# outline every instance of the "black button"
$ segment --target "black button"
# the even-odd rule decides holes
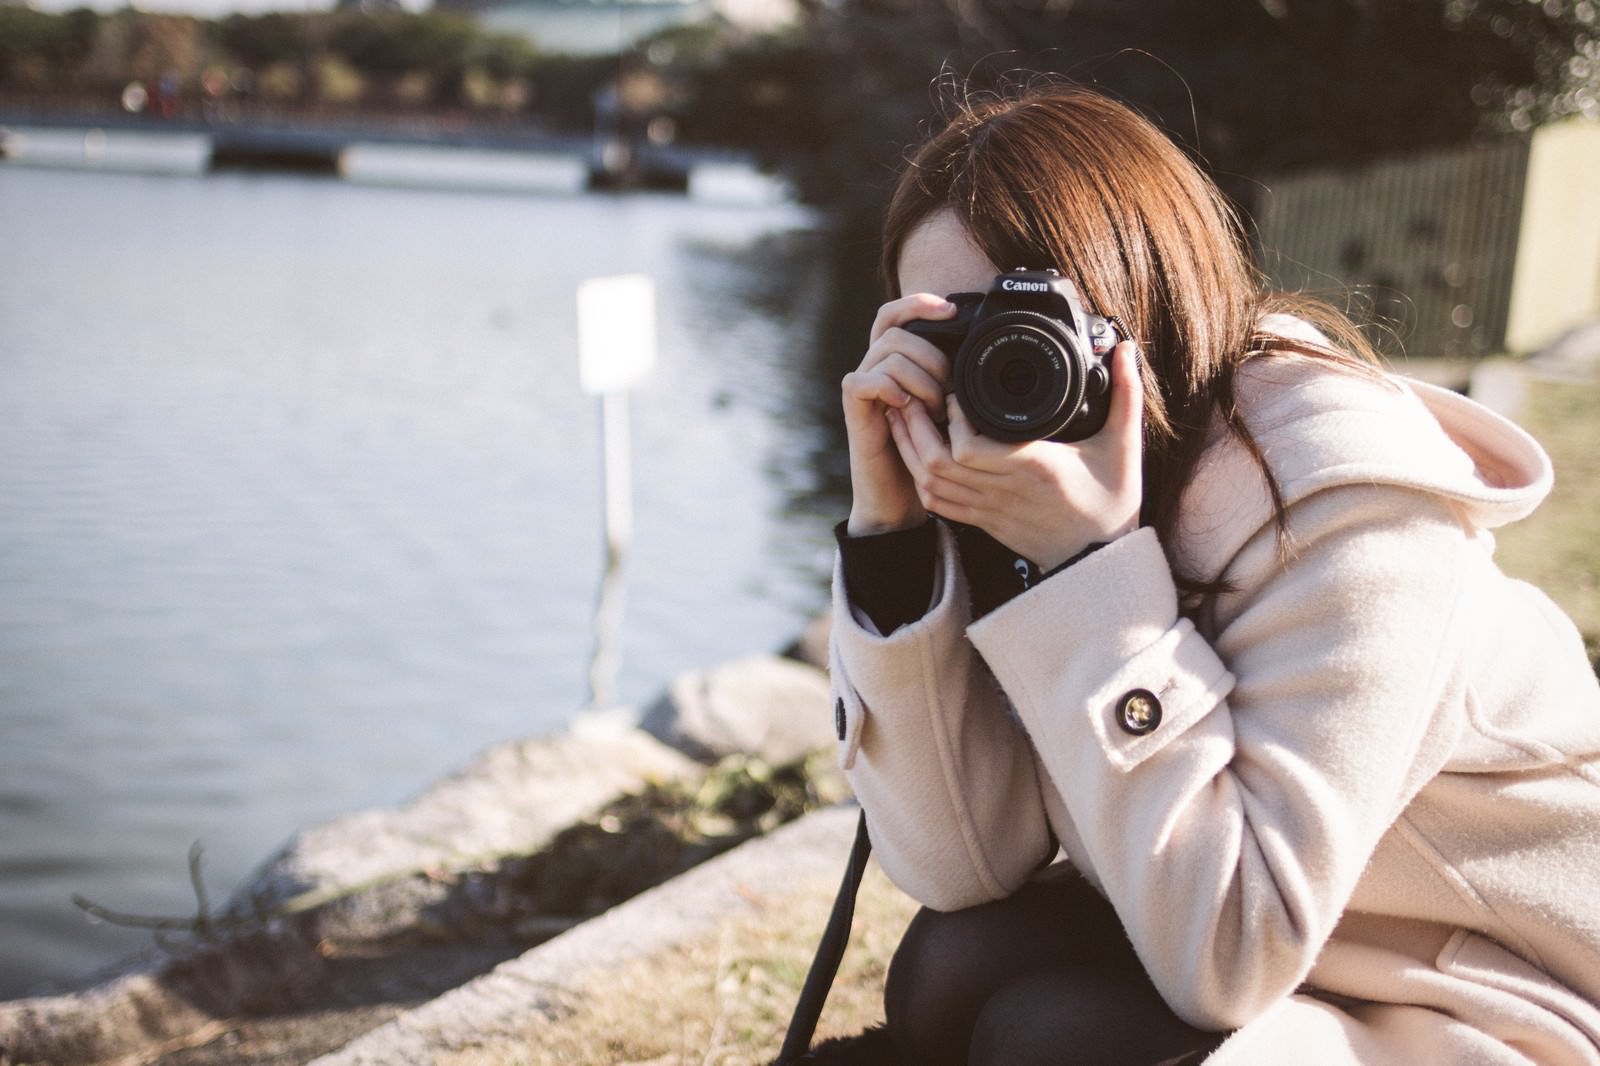
[[[845,704],[842,698],[837,698],[834,710],[835,726],[838,739],[842,742],[846,738],[847,725]]]
[[[1109,372],[1105,367],[1097,365],[1090,368],[1085,377],[1085,383],[1086,392],[1097,396],[1109,391],[1110,377]]]
[[[1159,700],[1153,693],[1143,689],[1134,689],[1123,695],[1117,705],[1118,722],[1125,731],[1133,735],[1140,736],[1150,733],[1158,727],[1162,718],[1162,708]]]

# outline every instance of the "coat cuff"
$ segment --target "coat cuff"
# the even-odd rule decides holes
[[[1103,548],[971,627],[969,636],[1013,702],[1048,766],[1065,753],[1079,753],[1090,738],[1113,770],[1126,772],[1144,762],[1182,735],[1219,703],[1234,684],[1225,666],[1188,620],[1179,618],[1177,593],[1164,552],[1152,530],[1140,529]]]
[[[853,769],[869,710],[861,692],[881,692],[898,686],[906,676],[920,676],[927,642],[953,655],[963,642],[967,596],[966,583],[956,558],[953,540],[948,532],[931,523],[936,532],[934,546],[938,563],[933,569],[929,603],[920,618],[884,633],[870,614],[851,600],[842,557],[835,566],[832,593],[834,623],[830,639],[830,668],[835,732],[840,743],[840,767]]]

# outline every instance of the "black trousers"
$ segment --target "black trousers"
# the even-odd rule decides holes
[[[1113,907],[1076,874],[1033,881],[1006,899],[947,914],[924,909],[913,919],[892,961],[885,992],[886,1025],[904,1062],[918,1066],[1053,1066],[1078,1063],[1100,1066],[1171,1066],[1201,1062],[1228,1034],[1198,1030],[1179,1019],[1162,1000],[1128,941]]]

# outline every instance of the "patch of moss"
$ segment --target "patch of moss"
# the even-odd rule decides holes
[[[754,837],[843,798],[844,786],[818,757],[776,767],[754,756],[730,756],[715,764],[698,784],[661,783],[616,800],[592,817],[562,831],[540,853],[509,863],[503,885],[510,917],[583,919],[605,910]]]

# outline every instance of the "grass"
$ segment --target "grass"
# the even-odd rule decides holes
[[[725,923],[719,931],[604,974],[604,987],[575,987],[572,1012],[557,1020],[530,1023],[530,1030],[509,1042],[462,1051],[436,1060],[440,1066],[761,1066],[775,1057],[832,901],[834,884],[815,884],[786,899],[781,916],[756,910]],[[873,866],[861,889],[851,942],[818,1028],[818,1039],[855,1033],[882,1020],[881,991],[887,964],[915,907]]]
[[[830,910],[846,856],[841,852],[837,869],[776,899],[749,898],[752,907],[734,912],[714,932],[594,975],[577,974],[559,990],[565,1008],[554,1019],[530,1011],[525,1031],[436,1058],[438,1066],[755,1066],[770,1062],[777,1053]],[[593,900],[576,898],[573,885],[587,885],[611,868],[647,868],[652,883],[741,839],[849,795],[831,749],[792,765],[777,768],[737,757],[720,762],[697,787],[663,786],[623,800],[573,830],[572,842],[556,842],[542,861],[528,863],[513,887],[543,911],[592,911]],[[889,959],[916,907],[872,863],[860,890],[850,944],[818,1028],[817,1039],[854,1034],[882,1020],[881,990]],[[630,884],[609,902],[616,902],[642,887]]]
[[[1555,485],[1544,505],[1529,518],[1498,531],[1497,556],[1504,571],[1541,587],[1572,618],[1585,640],[1592,661],[1600,651],[1600,383],[1535,380],[1530,379],[1517,420],[1545,446],[1555,466]]]

